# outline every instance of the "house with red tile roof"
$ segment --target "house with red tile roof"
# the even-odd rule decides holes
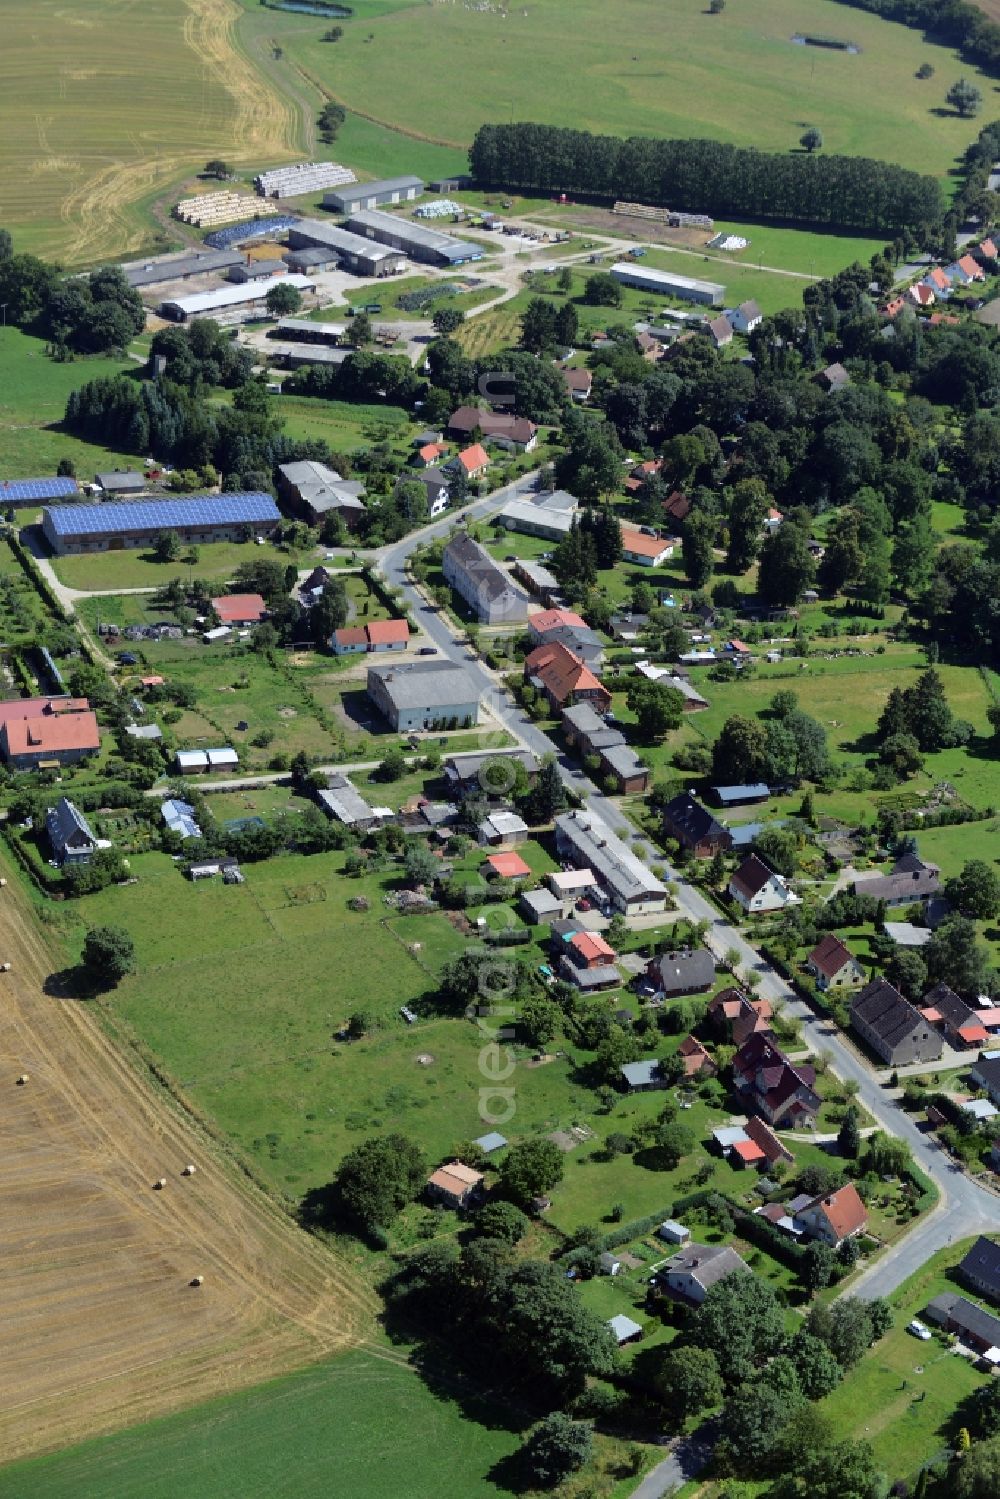
[[[650,535],[646,532],[622,526],[621,530],[623,551],[622,556],[623,561],[639,566],[656,567],[672,557],[679,543],[676,538],[662,538]]]
[[[939,267],[934,267],[924,278],[924,283],[930,286],[936,293],[947,295],[951,289],[951,282],[944,270]]]
[[[864,1231],[868,1222],[867,1210],[854,1185],[849,1183],[834,1192],[817,1197],[795,1213],[795,1224],[808,1236],[836,1248],[846,1239]]]
[[[480,477],[490,465],[491,461],[483,446],[477,443],[459,452],[449,467],[454,467],[463,473],[466,479],[473,480]]]
[[[463,1209],[469,1206],[481,1195],[484,1178],[482,1173],[467,1166],[462,1161],[454,1160],[435,1171],[428,1180],[426,1189],[429,1196],[455,1209]]]
[[[368,652],[380,653],[405,650],[409,640],[409,626],[405,619],[371,621],[367,625],[343,627],[333,632],[330,642],[330,649],[337,655]]]
[[[370,621],[365,627],[367,636],[369,650],[376,652],[399,650],[405,650],[409,640],[409,627],[406,619],[393,619]]]
[[[526,878],[531,874],[530,866],[514,851],[507,851],[493,854],[487,857],[483,866],[484,872],[499,878],[516,880]]]
[[[765,1153],[756,1142],[749,1138],[745,1138],[734,1142],[730,1149],[730,1161],[735,1165],[746,1167],[755,1167],[763,1165],[766,1160]]]
[[[524,678],[543,691],[553,711],[559,711],[572,703],[584,701],[591,702],[598,712],[605,712],[610,708],[612,699],[610,693],[579,657],[562,644],[554,642],[539,646],[526,657],[524,664]]]
[[[899,312],[903,310],[906,305],[906,301],[905,296],[901,295],[886,302],[881,309],[882,315],[889,319],[895,318]]]
[[[448,452],[448,446],[440,442],[426,444],[417,450],[414,460],[416,466],[420,468],[428,468],[437,465]]]
[[[82,710],[67,712],[43,712],[30,717],[8,717],[0,723],[0,749],[9,767],[14,770],[26,770],[45,765],[67,765],[77,763],[96,753],[100,747],[100,735],[96,715],[88,707]]]
[[[704,1045],[690,1033],[682,1042],[677,1053],[684,1065],[684,1076],[689,1079],[693,1078],[714,1076],[717,1071],[717,1066],[714,1059]]]
[[[964,254],[954,263],[969,281],[980,281],[985,280],[985,273],[971,254]]]
[[[861,964],[842,940],[832,932],[824,934],[805,959],[805,968],[814,978],[819,989],[824,992],[833,989],[852,987],[863,983],[865,975]]]
[[[211,600],[212,606],[222,624],[234,626],[248,626],[262,622],[267,613],[267,608],[264,598],[259,594],[238,594],[216,597]]]
[[[559,608],[550,608],[537,611],[528,618],[528,630],[533,639],[541,642],[553,630],[562,628],[587,629],[586,621],[575,611]]]
[[[615,963],[616,955],[615,951],[599,934],[588,931],[579,931],[572,936],[567,946],[577,966],[584,968],[595,968]]]
[[[710,1001],[706,1012],[707,1018],[717,1032],[735,1040],[735,1028],[739,1022],[746,1026],[750,1021],[757,1022],[746,1033],[742,1040],[736,1042],[737,1046],[742,1045],[755,1028],[766,1028],[772,1014],[771,1003],[765,998],[751,998],[737,987],[731,986],[718,992]]]
[[[339,628],[333,632],[330,641],[330,647],[334,654],[339,655],[355,653],[365,653],[368,649],[368,638],[365,628],[361,626],[350,626]]]
[[[991,237],[987,237],[978,246],[973,248],[971,254],[991,260],[996,260],[1000,255],[996,245]]]
[[[936,294],[934,288],[925,282],[919,282],[909,288],[905,295],[916,307],[923,308],[933,305],[936,299]]]

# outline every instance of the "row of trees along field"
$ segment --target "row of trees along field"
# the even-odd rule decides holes
[[[470,168],[478,181],[498,187],[538,193],[560,192],[672,205],[723,217],[743,216],[817,223],[879,233],[934,224],[942,214],[942,197],[936,179],[887,163],[859,157],[771,154],[703,139],[675,140],[635,137],[624,139],[532,123],[480,126],[470,150]]]

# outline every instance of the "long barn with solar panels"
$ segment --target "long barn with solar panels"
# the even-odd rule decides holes
[[[141,500],[44,508],[43,531],[54,551],[61,555],[137,548],[150,545],[161,532],[174,531],[184,540],[201,543],[224,541],[236,542],[273,532],[282,518],[271,496],[262,492],[239,492],[155,500]]]
[[[0,501],[9,504],[25,504],[74,498],[79,492],[77,480],[71,477],[55,476],[14,480],[4,480],[0,486]]]

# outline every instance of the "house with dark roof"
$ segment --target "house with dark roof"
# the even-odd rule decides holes
[[[913,904],[937,893],[940,888],[939,867],[922,860],[918,855],[911,853],[899,858],[888,875],[876,874],[863,875],[854,881],[853,890],[855,894],[883,902],[890,907]]]
[[[571,399],[575,402],[582,404],[588,400],[591,394],[593,382],[593,376],[591,371],[584,367],[563,367],[560,371]]]
[[[770,787],[764,783],[751,783],[740,785],[718,786],[711,787],[708,794],[713,803],[722,808],[763,803],[770,798]]]
[[[345,479],[335,470],[317,460],[301,460],[278,466],[278,491],[288,508],[312,525],[321,525],[327,515],[337,515],[348,530],[355,530],[365,510],[363,500],[365,485],[359,481]]]
[[[689,792],[677,794],[664,808],[662,814],[663,827],[666,835],[674,838],[698,857],[711,857],[717,852],[724,851],[731,847],[732,840],[729,831]]]
[[[450,756],[444,762],[443,771],[450,796],[462,801],[468,796],[484,797],[488,800],[507,800],[517,784],[535,785],[540,767],[537,759],[529,750],[518,749],[511,751],[495,751],[491,753],[467,753]]]
[[[807,1236],[836,1248],[846,1239],[864,1231],[868,1222],[868,1212],[855,1186],[849,1183],[831,1193],[821,1194],[796,1213],[795,1222]]]
[[[806,970],[813,976],[819,989],[824,993],[830,990],[852,987],[864,981],[864,970],[861,964],[842,940],[833,933],[826,933],[807,956],[805,963]]]
[[[924,995],[920,1007],[920,1014],[931,1024],[937,1026],[950,1046],[959,1049],[985,1045],[990,1036],[976,1010],[967,1005],[946,983],[940,982]]]
[[[663,1073],[658,1059],[621,1064],[620,1071],[622,1080],[628,1092],[651,1091],[665,1088],[669,1085],[668,1080]]]
[[[970,1079],[976,1086],[984,1089],[993,1103],[1000,1108],[1000,1055],[983,1053],[970,1071]]]
[[[537,445],[538,429],[530,420],[507,413],[469,406],[462,406],[453,411],[448,421],[447,434],[455,440],[468,440],[478,430],[484,439],[501,440],[520,452],[529,452]]]
[[[815,1090],[815,1069],[809,1064],[792,1064],[779,1047],[770,1031],[757,1031],[737,1052],[732,1064],[734,1086],[749,1107],[762,1115],[767,1122],[776,1128],[811,1126],[819,1110],[821,1101]]]
[[[961,1341],[981,1353],[1000,1346],[1000,1319],[989,1312],[956,1293],[946,1292],[935,1297],[924,1310],[924,1316],[931,1322],[958,1336]]]
[[[466,532],[460,530],[451,539],[443,551],[442,568],[445,579],[485,623],[520,623],[528,618],[528,597],[512,581],[490,554]]]
[[[98,842],[87,820],[73,802],[63,797],[46,812],[46,829],[55,862],[63,867],[88,863],[98,849]]]
[[[728,892],[747,914],[755,914],[784,909],[788,905],[798,903],[798,899],[791,890],[783,876],[773,871],[755,854],[750,854],[733,874],[728,884]]]
[[[962,1279],[977,1292],[995,1303],[1000,1303],[1000,1244],[980,1235],[956,1269]]]
[[[941,1038],[931,1024],[885,978],[872,979],[853,999],[851,1009],[851,1026],[887,1065],[894,1067],[938,1060],[943,1052]]]
[[[715,960],[705,946],[665,952],[649,961],[646,972],[650,984],[667,999],[707,991],[715,981]]]
[[[763,319],[763,315],[757,301],[753,299],[748,299],[740,304],[729,316],[732,325],[736,332],[747,335],[760,325]]]
[[[711,1287],[735,1273],[751,1273],[750,1268],[731,1246],[698,1244],[692,1241],[683,1247],[659,1268],[655,1276],[656,1285],[695,1305],[702,1303]]]
[[[621,730],[608,725],[590,702],[580,702],[562,710],[562,721],[567,740],[581,756],[595,755],[600,762],[601,774],[613,778],[618,794],[637,794],[648,790],[651,771],[628,745]]]

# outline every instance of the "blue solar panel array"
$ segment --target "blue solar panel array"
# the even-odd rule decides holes
[[[0,486],[0,502],[9,502],[14,503],[60,499],[78,494],[77,480],[69,477],[54,477],[17,480],[4,480]]]
[[[272,523],[280,520],[281,516],[271,496],[262,492],[237,492],[217,495],[195,495],[174,499],[129,501],[58,507],[44,511],[46,530],[57,536],[105,535],[116,532],[153,531],[203,526]]]
[[[216,249],[227,249],[232,246],[260,236],[289,229],[298,222],[296,216],[274,216],[256,219],[214,231],[205,237],[205,243]]]

